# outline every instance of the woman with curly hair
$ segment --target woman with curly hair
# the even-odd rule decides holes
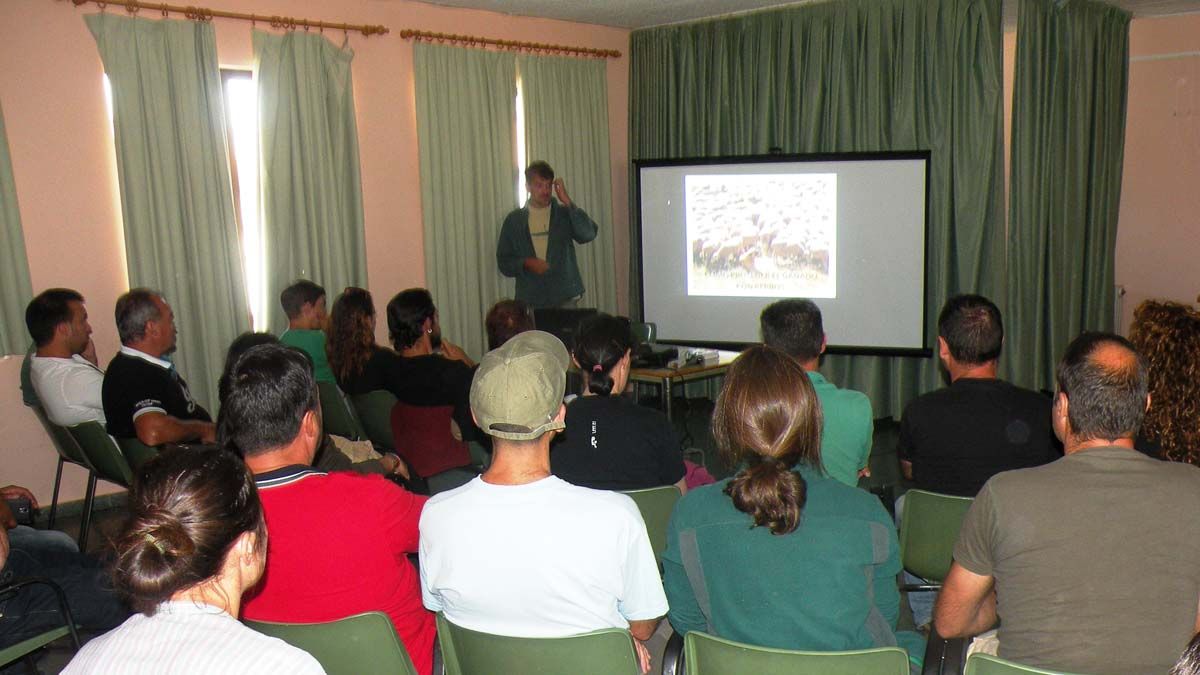
[[[692,490],[677,503],[668,528],[668,547],[663,555],[664,585],[669,601],[669,620],[676,632],[702,631],[736,641],[774,648],[826,651],[844,651],[898,644],[907,649],[911,662],[920,664],[925,643],[916,633],[896,631],[900,600],[895,577],[901,568],[897,535],[891,518],[874,495],[824,475],[820,453],[822,409],[808,376],[796,360],[774,347],[755,346],[742,353],[730,367],[713,413],[712,429],[717,448],[728,465],[741,467],[733,478]]]
[[[1150,403],[1137,442],[1138,449],[1153,456],[1200,465],[1200,311],[1181,303],[1148,299],[1137,307],[1128,338],[1148,361]]]

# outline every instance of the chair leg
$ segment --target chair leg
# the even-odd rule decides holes
[[[53,529],[55,523],[57,506],[64,463],[64,459],[60,456],[58,460],[56,475],[53,492],[51,507],[49,515],[47,529]]]
[[[81,552],[86,553],[87,549],[87,541],[94,501],[97,478],[94,472],[89,472],[88,484],[85,496],[81,517],[80,532],[78,540],[78,547]]]

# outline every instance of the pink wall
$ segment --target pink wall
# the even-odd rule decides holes
[[[1129,83],[1123,181],[1116,253],[1116,283],[1126,287],[1120,330],[1127,332],[1134,308],[1145,298],[1166,298],[1194,304],[1200,291],[1200,183],[1200,14],[1167,18],[1135,20],[1131,26]]]
[[[92,5],[76,9],[71,3],[42,0],[5,0],[0,3],[0,102],[3,106],[34,289],[69,285],[87,296],[98,351],[106,361],[119,347],[110,313],[117,297],[127,288],[111,133],[105,111],[100,58],[81,16],[98,10]],[[385,24],[392,32],[382,37],[351,36],[364,201],[369,285],[376,297],[387,297],[401,288],[425,284],[411,42],[399,38],[400,29],[408,28],[620,50],[622,58],[608,60],[609,107],[614,228],[622,299],[627,287],[627,189],[628,31],[479,11],[448,9],[402,0],[349,0],[337,3],[314,0],[213,0],[213,6],[269,15],[278,14],[353,23]],[[44,501],[50,500],[56,457],[32,414],[21,405],[17,388],[20,358],[0,358],[0,439],[0,484],[26,484]],[[249,67],[252,59],[251,24],[218,18],[215,22],[221,65]],[[73,466],[64,474],[64,498],[82,498],[85,474]],[[330,38],[340,44],[342,34],[330,32]],[[118,4],[106,11],[125,12]]]

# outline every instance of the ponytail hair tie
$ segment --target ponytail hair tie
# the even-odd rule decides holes
[[[595,373],[599,373],[603,371],[601,364],[597,364],[592,367],[592,372]]]

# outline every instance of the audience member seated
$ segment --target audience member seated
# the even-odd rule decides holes
[[[102,397],[103,371],[99,368],[94,346],[90,337],[92,331],[82,295],[70,289],[54,288],[40,293],[27,306],[25,316],[26,325],[37,349],[30,359],[30,378],[38,399],[50,421],[62,426],[70,426],[88,421],[105,421]]]
[[[368,611],[387,612],[419,674],[430,675],[435,628],[433,616],[422,607],[417,572],[406,556],[417,550],[419,517],[425,500],[377,476],[317,472],[310,466],[322,435],[318,392],[309,360],[302,352],[280,345],[260,345],[244,353],[234,365],[219,422],[222,447],[242,455],[254,473],[269,532],[267,567],[263,581],[247,594],[243,615],[246,619],[289,622],[325,622]]]
[[[75,622],[84,630],[100,632],[112,629],[130,614],[112,591],[104,568],[96,559],[80,553],[74,541],[64,533],[56,530],[38,530],[18,524],[6,500],[23,498],[29,500],[33,508],[38,508],[37,500],[29,490],[20,486],[10,485],[0,489],[0,585],[31,577],[47,578],[59,584],[64,591]],[[64,625],[56,594],[46,585],[36,584],[25,588],[13,595],[0,598],[0,649]]]
[[[370,473],[408,477],[407,468],[399,457],[392,452],[382,456],[372,449],[365,450],[366,458],[356,462],[342,452],[331,435],[324,433],[314,461],[314,467],[324,472],[339,471],[354,471],[360,473]],[[282,340],[269,333],[261,332],[245,332],[232,342],[227,352],[223,372],[218,382],[218,391],[219,401],[223,404],[229,391],[230,377],[237,360],[240,356],[253,347],[264,344],[280,344]],[[369,446],[369,442],[362,441],[363,444]]]
[[[564,426],[565,411],[562,402],[569,356],[559,339],[540,331],[527,331],[483,357],[471,388],[471,408],[482,430],[494,437],[494,459],[486,472],[462,487],[432,497],[421,518],[420,570],[425,607],[443,613],[453,623],[477,631],[519,637],[561,637],[612,627],[630,630],[646,671],[650,660],[643,644],[653,633],[667,606],[645,525],[635,504],[628,496],[574,486],[550,474],[549,442]]]
[[[678,438],[671,424],[662,412],[637,405],[624,394],[629,375],[633,341],[627,322],[606,314],[597,314],[582,321],[576,336],[573,359],[583,376],[583,392],[567,406],[564,431],[551,447],[551,468],[554,475],[572,484],[598,489],[628,490],[674,484],[686,494],[685,469]]]
[[[744,467],[732,478],[692,490],[678,503],[668,529],[668,546],[663,556],[664,580],[671,608],[669,618],[676,632],[702,631],[732,640],[774,648],[837,651],[899,645],[907,649],[911,661],[918,664],[924,652],[923,640],[916,633],[896,632],[900,599],[895,577],[901,569],[897,536],[891,518],[876,496],[831,478],[821,469],[821,406],[807,373],[793,357],[766,345],[749,348],[731,365],[714,410],[712,428],[717,447],[728,465]]]
[[[1168,673],[1168,675],[1200,675],[1200,633],[1197,633],[1184,651],[1180,658]]]
[[[1157,458],[1200,464],[1200,311],[1181,303],[1148,300],[1137,307],[1128,338],[1148,361],[1150,405],[1137,440],[1137,449]]]
[[[518,334],[536,328],[533,311],[527,303],[521,300],[503,299],[492,306],[485,317],[485,327],[487,338],[488,351],[494,350]]]
[[[158,292],[144,288],[135,288],[122,295],[116,303],[115,317],[122,348],[109,364],[102,386],[102,399],[109,434],[116,438],[136,438],[147,446],[194,441],[211,444],[215,439],[215,426],[209,413],[193,399],[185,382],[167,357],[175,351],[177,333],[172,309]]]
[[[326,352],[326,337],[325,330],[327,321],[325,289],[314,282],[304,279],[298,279],[281,292],[280,301],[283,309],[289,320],[289,328],[278,338],[282,343],[300,349],[309,355],[313,363],[315,376],[318,382],[336,383],[335,378],[329,364]]]
[[[760,316],[760,329],[763,342],[787,353],[798,361],[806,372],[820,403],[823,419],[820,454],[822,466],[828,475],[849,486],[856,487],[860,477],[870,475],[868,466],[874,428],[870,401],[864,393],[848,389],[840,389],[818,372],[821,356],[826,350],[826,338],[820,309],[809,299],[789,299],[775,302],[764,309]]]
[[[1048,465],[997,474],[984,486],[965,518],[935,613],[937,632],[948,637],[977,635],[1000,620],[998,656],[1044,669],[1095,674],[1165,673],[1197,629],[1200,593],[1200,521],[1174,515],[1200,513],[1200,467],[1154,460],[1134,450],[1134,441],[1148,403],[1146,363],[1128,341],[1112,334],[1085,333],[1070,343],[1058,368],[1052,425],[1064,444],[1066,456]]]
[[[268,536],[253,479],[243,462],[233,454],[212,448],[198,449],[171,448],[147,463],[130,498],[130,515],[117,542],[113,584],[138,612],[116,629],[87,643],[66,668],[66,674],[137,673],[319,674],[325,672],[312,656],[278,639],[259,634],[237,621],[242,594],[263,575]]]
[[[1017,387],[996,377],[1003,341],[1003,327],[1000,312],[992,302],[978,295],[959,295],[948,300],[938,319],[938,346],[940,359],[948,372],[951,386],[919,397],[908,404],[903,413],[898,450],[905,474],[921,489],[946,494],[973,497],[990,477],[1002,471],[1040,465],[1056,460],[1060,455],[1050,425],[1051,400],[1042,394]]]

